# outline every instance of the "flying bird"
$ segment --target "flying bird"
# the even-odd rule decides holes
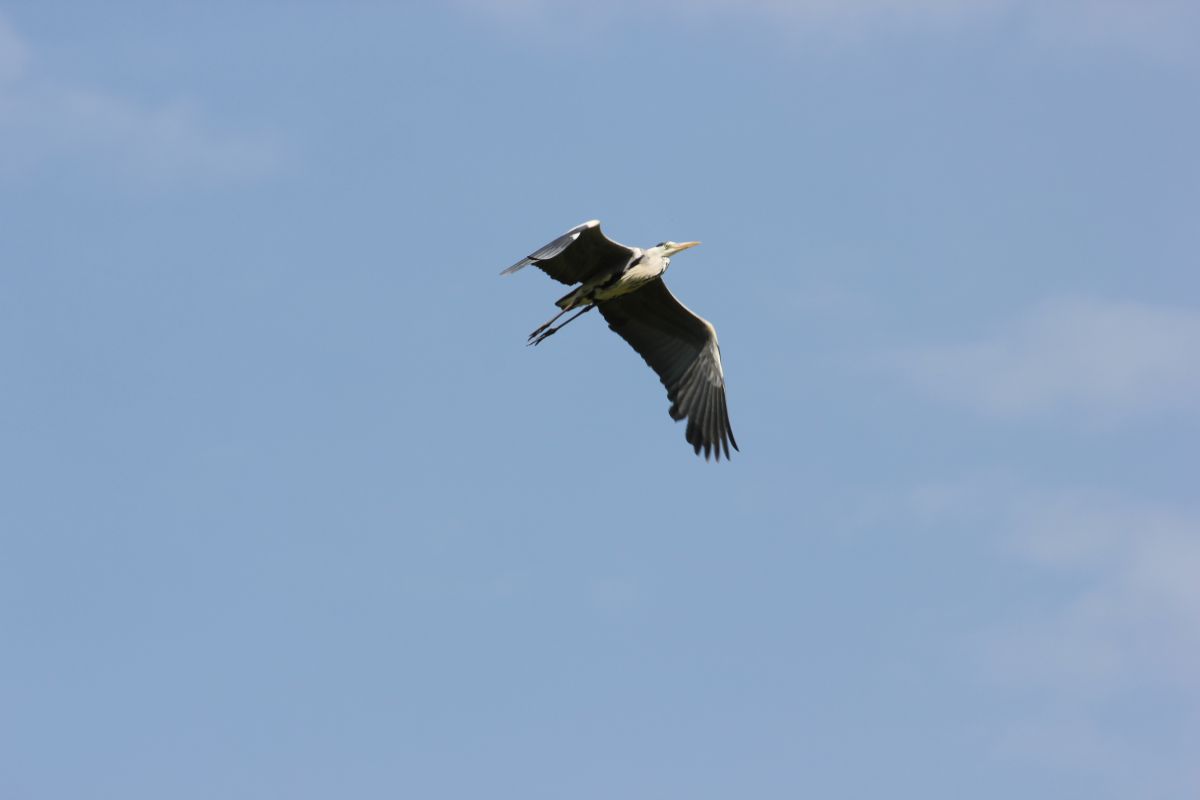
[[[666,386],[672,419],[687,420],[686,439],[698,455],[730,458],[730,446],[737,450],[727,411],[722,364],[715,327],[680,303],[667,289],[662,278],[674,255],[700,243],[666,241],[649,248],[630,247],[610,240],[601,232],[599,220],[591,220],[575,227],[501,272],[506,276],[532,264],[557,281],[568,285],[581,284],[555,302],[560,311],[530,334],[527,344],[538,345],[573,320],[597,307],[610,327],[637,351]],[[553,325],[561,316],[574,309],[581,309],[558,326]]]

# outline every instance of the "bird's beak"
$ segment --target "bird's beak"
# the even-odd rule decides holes
[[[671,253],[674,254],[701,244],[701,242],[697,241],[692,241],[675,245]]]

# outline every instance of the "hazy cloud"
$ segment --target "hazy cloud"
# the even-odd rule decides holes
[[[1142,796],[1189,796],[1200,788],[1200,771],[1187,769],[1193,748],[1200,746],[1200,547],[1200,509],[1147,504],[1104,492],[1017,489],[993,479],[920,488],[910,499],[921,518],[955,527],[994,528],[1000,533],[999,555],[1008,555],[1025,574],[1004,618],[973,633],[979,679],[1028,702],[1018,703],[995,739],[996,755],[1087,773],[1139,787]],[[1124,735],[1111,718],[1148,703],[1162,704],[1179,726],[1175,734],[1148,737],[1138,730]]]
[[[12,80],[19,76],[23,70],[27,59],[27,50],[23,43],[1,14],[0,17],[0,85]]]
[[[1193,796],[1200,788],[1200,772],[1186,767],[1200,742],[1200,580],[1200,516],[1183,510],[1148,506],[1109,496],[1077,494],[1055,497],[1033,497],[1015,502],[1012,544],[1016,553],[1059,585],[1077,587],[981,636],[981,654],[985,675],[998,684],[1037,699],[1036,709],[1004,731],[997,744],[999,755],[1091,772],[1124,783],[1145,796]],[[1124,734],[1110,719],[1129,707],[1154,703],[1172,709],[1159,723],[1177,726],[1174,734],[1147,737],[1137,733]]]
[[[893,362],[912,380],[937,395],[989,415],[1016,417],[1060,411],[1086,414],[1103,419],[1200,406],[1200,311],[1123,302],[1078,299],[1047,302],[994,334],[976,341],[913,349],[898,356]]]
[[[183,178],[205,180],[239,179],[261,175],[277,168],[280,158],[278,147],[265,138],[222,131],[208,122],[194,105],[182,101],[159,105],[143,104],[97,89],[66,85],[45,80],[29,67],[29,49],[0,15],[0,171],[21,172],[58,164],[82,164],[99,171],[112,172],[153,182]]]
[[[1052,45],[1110,46],[1140,50],[1153,55],[1191,55],[1190,46],[1200,41],[1200,7],[1189,0],[644,0],[614,0],[601,6],[581,0],[457,0],[466,7],[480,9],[530,25],[543,25],[616,22],[634,15],[657,14],[677,19],[679,24],[716,22],[732,17],[764,19],[794,33],[839,39],[858,39],[886,32],[956,30],[975,25],[1000,25],[1027,38]]]
[[[996,634],[989,648],[989,663],[997,678],[1087,694],[1101,694],[1125,687],[1177,687],[1200,701],[1200,547],[1200,516],[1185,510],[1149,506],[1101,494],[1073,493],[1052,496],[1034,495],[1013,500],[1007,512],[1012,524],[1011,546],[1029,565],[1070,578],[1078,590],[1059,605]]]
[[[1200,6],[1190,0],[1058,0],[1044,3],[1029,2],[1014,3],[1028,20],[1028,29],[1033,36],[1050,44],[1070,46],[1107,47],[1135,50],[1158,57],[1195,59],[1197,47],[1200,43]]]

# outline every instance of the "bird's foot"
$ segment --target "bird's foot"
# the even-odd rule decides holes
[[[547,323],[540,326],[532,332],[527,338],[528,342],[532,343],[532,341],[536,338],[544,331],[549,328],[551,323]]]
[[[538,345],[547,338],[557,332],[559,328],[555,327],[550,327],[530,337],[530,341],[527,342],[527,346],[532,345]]]

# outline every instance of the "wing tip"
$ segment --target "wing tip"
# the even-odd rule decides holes
[[[713,460],[720,463],[723,453],[725,461],[732,461],[729,447],[732,443],[733,450],[741,452],[732,436],[732,432],[728,429],[714,437],[706,436],[699,426],[689,416],[687,420],[688,424],[685,436],[687,443],[692,446],[694,454],[699,457],[702,453],[706,462]]]

